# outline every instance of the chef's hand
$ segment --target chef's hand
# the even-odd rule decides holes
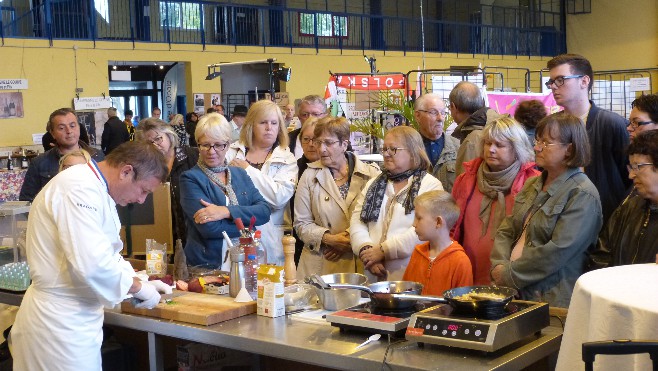
[[[248,162],[247,161],[242,159],[235,158],[227,165],[231,166],[242,167],[240,168],[246,169],[250,166]]]
[[[146,281],[150,284],[154,286],[159,293],[166,294],[171,294],[173,291],[171,286],[167,284],[160,280],[153,280],[151,281]]]
[[[228,208],[224,206],[220,206],[207,202],[201,198],[200,201],[201,205],[205,207],[198,210],[194,215],[194,221],[198,224],[204,224],[210,222],[221,220],[230,217],[230,212]]]
[[[502,278],[503,268],[504,270],[503,265],[496,265],[492,270],[490,274],[493,282],[498,285],[504,285]]]
[[[157,305],[160,301],[161,296],[156,288],[157,287],[150,282],[146,282],[144,280],[141,284],[141,289],[137,292],[133,294],[134,298],[138,299],[142,301],[141,303],[135,305],[136,308],[142,308],[151,309]]]

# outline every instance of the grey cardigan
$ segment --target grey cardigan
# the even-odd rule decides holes
[[[502,276],[505,285],[517,288],[525,300],[548,302],[551,306],[568,307],[575,282],[583,272],[588,249],[595,245],[602,223],[602,213],[599,195],[595,187],[586,175],[579,168],[571,168],[557,178],[544,193],[542,189],[546,173],[528,180],[520,193],[516,196],[513,213],[502,222],[496,234],[491,257],[492,270],[499,265],[504,266]],[[526,238],[522,256],[513,262],[510,261],[511,251],[522,233],[525,215],[532,215],[526,229]]]

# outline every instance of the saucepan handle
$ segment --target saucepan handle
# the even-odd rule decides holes
[[[448,302],[444,297],[436,296],[428,296],[408,294],[391,294],[395,299],[402,300],[425,301],[433,302],[437,302],[447,304]]]
[[[373,294],[372,290],[365,286],[348,284],[338,284],[330,283],[332,284],[327,283],[327,287],[328,285],[330,289],[354,289],[363,291],[371,295]]]

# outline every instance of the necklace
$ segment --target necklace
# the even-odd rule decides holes
[[[639,237],[638,237],[636,249],[631,264],[634,264],[640,249],[640,245],[642,240],[644,236],[644,234],[650,220],[651,214],[651,209],[650,205],[647,205],[647,212],[646,210],[644,221],[641,227]]]
[[[331,171],[330,169],[332,176],[336,182],[340,181],[346,178],[347,174],[340,176],[339,178],[335,177],[335,175],[332,169]],[[340,173],[338,170],[338,174],[340,175]]]

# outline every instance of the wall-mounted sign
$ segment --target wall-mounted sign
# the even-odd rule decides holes
[[[81,98],[74,98],[74,110],[93,110],[97,109],[110,108],[112,104],[111,98],[99,97],[85,97]]]
[[[0,90],[6,90],[27,89],[28,87],[28,80],[26,79],[0,79]]]
[[[641,78],[631,78],[629,79],[630,83],[630,90],[633,91],[650,91],[651,89],[651,82],[649,77],[645,77]]]

